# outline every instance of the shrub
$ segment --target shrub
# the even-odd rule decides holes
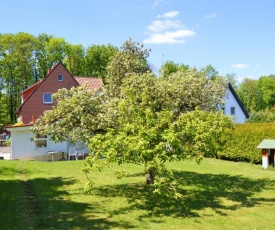
[[[271,139],[275,138],[275,128],[274,123],[249,123],[245,124],[240,124],[236,125],[235,130],[232,131],[230,135],[224,136],[220,138],[224,141],[224,145],[222,150],[217,152],[217,158],[235,161],[243,161],[247,162],[256,163],[256,164],[261,163],[261,149],[256,148],[263,139]]]
[[[274,122],[275,120],[275,108],[273,107],[272,109],[264,111],[253,112],[250,116],[246,123],[261,123]]]
[[[11,139],[9,139],[7,140],[2,144],[5,146],[11,146]]]

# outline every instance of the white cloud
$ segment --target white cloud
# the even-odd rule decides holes
[[[218,16],[214,13],[206,15],[205,14],[205,18],[214,18]]]
[[[180,20],[174,19],[179,16],[179,11],[170,11],[166,13],[158,16],[159,20],[154,20],[147,28],[147,32],[148,36],[149,37],[144,40],[144,43],[153,43],[158,44],[167,43],[171,44],[172,43],[183,43],[187,42],[183,39],[197,34],[193,31],[185,28],[185,27]]]
[[[185,43],[185,42],[184,38],[192,36],[196,35],[195,34],[195,32],[190,30],[179,30],[175,31],[162,33],[158,33],[152,34],[148,38],[144,40],[144,43],[153,43],[157,44],[166,43],[172,44],[173,43]]]
[[[165,2],[163,1],[165,0],[156,0],[154,3],[153,7],[155,7],[161,3]]]
[[[153,32],[160,32],[165,30],[174,29],[179,29],[184,27],[181,23],[180,21],[176,20],[155,20],[148,26],[148,30],[152,31]]]
[[[235,69],[241,69],[239,70],[244,69],[245,69],[249,67],[249,64],[232,64],[231,67]]]
[[[178,16],[179,15],[179,11],[170,11],[162,15],[158,15],[158,18],[173,18]]]

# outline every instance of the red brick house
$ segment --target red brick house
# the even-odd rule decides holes
[[[73,87],[77,87],[86,83],[88,87],[93,89],[97,88],[101,88],[103,86],[103,82],[101,78],[85,77],[75,77],[71,75],[71,74],[61,62],[58,62],[55,66],[48,70],[48,74],[41,80],[21,93],[21,104],[16,111],[18,115],[18,122],[23,122],[24,124],[28,124],[32,122],[42,115],[45,110],[50,110],[54,104],[51,95],[55,93],[60,89],[63,88],[69,89]]]
[[[54,104],[55,104],[52,98],[52,94],[56,93],[60,89],[64,88],[68,89],[86,84],[90,89],[101,89],[103,86],[103,82],[101,78],[87,77],[74,77],[61,62],[59,62],[49,70],[47,75],[41,80],[22,92],[21,97],[21,103],[16,112],[18,115],[18,125],[7,127],[7,130],[11,132],[12,148],[11,159],[24,159],[47,160],[47,152],[61,152],[68,153],[68,143],[54,143],[47,136],[41,137],[35,137],[33,132],[31,130],[32,124],[43,114],[45,110],[51,110]],[[35,141],[31,140],[35,139]]]

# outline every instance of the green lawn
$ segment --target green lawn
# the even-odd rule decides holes
[[[181,200],[170,199],[152,194],[150,187],[146,186],[142,168],[134,165],[126,165],[122,167],[132,172],[128,177],[119,180],[114,177],[112,170],[106,170],[101,173],[94,169],[89,176],[96,182],[91,194],[85,194],[83,190],[87,181],[86,177],[81,170],[85,161],[36,162],[32,161],[0,161],[0,229],[166,229],[270,229],[274,228],[275,198],[275,169],[263,170],[260,165],[229,162],[212,159],[204,159],[200,165],[190,161],[169,164],[170,168],[174,170],[174,176],[179,185],[178,189],[183,196]]]

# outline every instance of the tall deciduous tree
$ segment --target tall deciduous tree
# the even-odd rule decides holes
[[[7,109],[7,104],[6,100],[7,98],[0,93],[0,129],[6,124],[10,122],[9,118],[8,107]]]
[[[260,95],[258,85],[258,80],[253,79],[245,78],[241,84],[240,84],[238,92],[238,95],[244,106],[250,113],[254,111],[256,111]]]
[[[78,45],[66,44],[65,48],[65,52],[66,56],[63,61],[64,65],[65,65],[72,75],[77,76],[83,76],[85,72],[84,73],[85,54],[85,50],[83,46],[82,45]]]
[[[190,69],[188,65],[181,64],[177,64],[172,61],[166,61],[161,67],[159,71],[159,72],[160,77],[168,77],[170,75],[179,71],[184,71]]]
[[[203,70],[205,74],[205,76],[209,79],[213,80],[218,77],[219,77],[219,74],[217,70],[211,65],[207,65],[204,69],[203,67]]]
[[[37,81],[47,75],[47,71],[51,66],[53,64],[50,59],[49,56],[50,56],[48,52],[47,53],[46,44],[54,37],[51,35],[49,35],[45,33],[42,33],[38,35],[37,40],[37,46],[35,51],[36,63],[36,81]]]
[[[19,95],[21,91],[36,81],[33,74],[35,68],[35,64],[34,51],[36,47],[36,40],[34,36],[27,33],[21,32],[17,34],[3,34],[0,38],[0,63],[1,69],[0,78],[4,81],[6,93],[10,119],[13,123],[16,120],[15,111],[20,102]]]
[[[95,152],[95,155],[89,157],[89,165],[102,168],[115,162],[121,163],[133,163],[143,166],[146,176],[146,184],[155,184],[157,189],[160,183],[159,174],[166,171],[165,162],[170,161],[175,161],[187,159],[195,159],[199,162],[202,158],[204,154],[209,154],[210,150],[217,144],[216,138],[224,131],[226,127],[231,127],[231,119],[218,112],[214,111],[198,110],[199,106],[209,109],[213,109],[211,100],[207,106],[204,101],[200,101],[197,96],[204,90],[208,92],[212,90],[217,91],[213,85],[210,88],[202,87],[202,82],[193,77],[193,81],[182,81],[183,88],[178,88],[179,81],[166,81],[149,74],[145,75],[133,75],[122,83],[120,97],[115,99],[117,106],[114,106],[116,113],[114,127],[109,127],[106,133],[96,134],[91,140],[90,148]],[[98,160],[100,156],[105,156],[107,160],[101,163]],[[193,95],[188,98],[181,98],[182,94],[187,95]],[[173,90],[167,89],[167,86],[172,86]],[[184,103],[177,103],[182,99],[186,102]],[[170,95],[166,97],[168,90]],[[118,172],[120,176],[124,172]],[[178,92],[182,90],[187,92]]]
[[[106,45],[93,45],[87,48],[86,52],[85,63],[85,75],[88,76],[100,77],[102,78],[104,83],[106,83],[107,71],[107,67],[116,53],[118,52],[118,48],[117,48],[110,44]]]
[[[57,38],[52,35],[48,35],[48,34],[43,33],[38,35],[37,40],[37,47],[35,51],[36,60],[37,72],[37,80],[41,79],[42,78],[47,75],[47,70],[59,61],[63,61],[66,56],[66,48],[68,44],[65,40],[64,38]]]
[[[54,141],[70,140],[74,142],[79,141],[84,141],[89,144],[90,151],[95,153],[89,156],[87,161],[89,167],[97,167],[101,169],[114,163],[134,163],[143,166],[146,176],[146,182],[150,184],[154,183],[157,189],[160,182],[159,174],[166,171],[165,162],[189,159],[195,159],[199,162],[204,154],[208,154],[217,143],[216,138],[232,124],[230,118],[214,111],[203,111],[195,108],[195,103],[199,107],[202,103],[195,98],[195,94],[200,94],[201,91],[196,92],[194,84],[187,81],[182,83],[188,85],[186,93],[194,96],[194,106],[191,110],[189,105],[169,104],[177,97],[178,92],[165,102],[166,81],[149,74],[145,75],[132,75],[125,79],[120,89],[121,93],[119,97],[109,98],[106,93],[92,95],[84,88],[74,88],[70,90],[63,89],[53,96],[58,103],[54,109],[46,112],[43,117],[38,120],[33,130],[41,134],[50,134]],[[176,108],[186,107],[180,114]],[[103,156],[107,159],[104,161],[97,160]],[[117,172],[120,177],[124,172]],[[193,100],[191,97],[184,100]]]
[[[227,82],[231,82],[230,83],[235,90],[238,90],[239,87],[236,75],[235,73],[230,73],[229,75],[229,73],[224,76],[224,77]]]
[[[147,184],[154,184],[157,193],[161,183],[160,174],[168,171],[165,166],[166,161],[175,161],[187,159],[195,159],[199,162],[205,154],[209,154],[218,143],[216,138],[233,124],[231,119],[214,109],[219,97],[224,95],[224,84],[223,80],[212,81],[206,78],[204,72],[199,72],[194,69],[187,71],[174,73],[165,78],[158,78],[151,73],[147,73],[145,66],[146,60],[137,61],[137,57],[145,57],[139,54],[140,50],[131,46],[133,60],[129,61],[128,56],[124,52],[127,58],[120,60],[127,63],[119,63],[116,70],[114,63],[110,63],[114,73],[123,75],[114,75],[118,81],[110,81],[110,86],[100,94],[92,94],[85,89],[80,87],[69,90],[63,89],[53,96],[58,103],[54,109],[46,112],[36,123],[33,130],[38,133],[51,135],[54,141],[70,140],[74,142],[81,140],[88,144],[92,154],[88,157],[86,171],[87,173],[90,167],[97,167],[101,169],[114,163],[133,163],[143,166]],[[122,176],[125,171],[117,171],[117,175]],[[120,72],[120,66],[125,67],[124,72]],[[115,94],[108,90],[118,89]],[[99,160],[102,156],[106,157],[104,161]]]
[[[129,38],[122,46],[119,52],[116,53],[107,69],[108,73],[107,82],[111,88],[110,90],[115,97],[120,93],[119,89],[122,84],[123,80],[131,75],[141,75],[145,73],[151,72],[147,59],[149,55],[150,50],[144,49],[143,45],[133,41]]]
[[[258,110],[271,109],[272,106],[275,105],[275,77],[274,75],[270,75],[268,76],[263,76],[259,78],[258,83],[259,95],[261,100],[259,104],[258,102],[257,109]]]

